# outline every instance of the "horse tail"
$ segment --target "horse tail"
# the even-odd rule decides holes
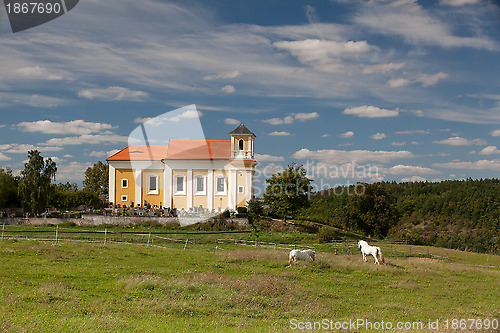
[[[377,248],[378,255],[381,262],[383,264],[385,263],[384,258],[383,256],[380,248]]]

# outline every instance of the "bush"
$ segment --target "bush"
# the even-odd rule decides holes
[[[237,210],[238,214],[247,214],[248,211],[246,207],[237,207]]]
[[[62,216],[62,213],[59,211],[50,211],[47,215],[47,217],[52,218],[58,218]]]
[[[224,212],[222,214],[223,217],[226,218],[230,218],[230,214],[229,210],[224,210]]]
[[[325,243],[330,242],[335,239],[339,238],[339,234],[338,233],[334,228],[328,226],[324,226],[320,228],[318,236],[319,238],[319,243]]]

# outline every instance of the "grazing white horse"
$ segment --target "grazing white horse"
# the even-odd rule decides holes
[[[304,251],[298,250],[291,250],[289,256],[289,267],[291,267],[293,262],[294,267],[295,265],[297,260],[304,260],[304,268],[306,265],[306,263],[309,258],[311,258],[313,262],[314,260],[315,262],[315,251],[311,250],[302,250]]]
[[[370,246],[366,241],[360,240],[358,243],[358,247],[362,253],[363,259],[366,263],[367,262],[366,255],[371,255],[375,258],[375,263],[380,265],[379,260],[378,262],[377,256],[379,256],[381,262],[384,263],[384,259],[380,248],[375,246]]]

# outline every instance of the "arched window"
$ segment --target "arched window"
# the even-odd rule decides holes
[[[242,139],[240,139],[238,143],[238,148],[240,151],[244,150],[244,140]]]

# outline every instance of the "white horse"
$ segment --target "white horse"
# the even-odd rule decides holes
[[[384,263],[384,259],[380,248],[375,246],[370,246],[366,241],[360,240],[358,243],[358,247],[362,253],[363,259],[366,263],[367,262],[366,255],[371,255],[374,257],[375,261],[376,264],[380,264],[377,258],[378,255],[379,257],[381,262]]]
[[[314,260],[315,262],[315,251],[311,250],[303,250],[305,251],[297,250],[291,250],[289,256],[289,264],[291,268],[293,262],[294,267],[295,265],[297,260],[304,260],[304,268],[306,265],[306,263],[309,258],[311,258],[313,262]]]

